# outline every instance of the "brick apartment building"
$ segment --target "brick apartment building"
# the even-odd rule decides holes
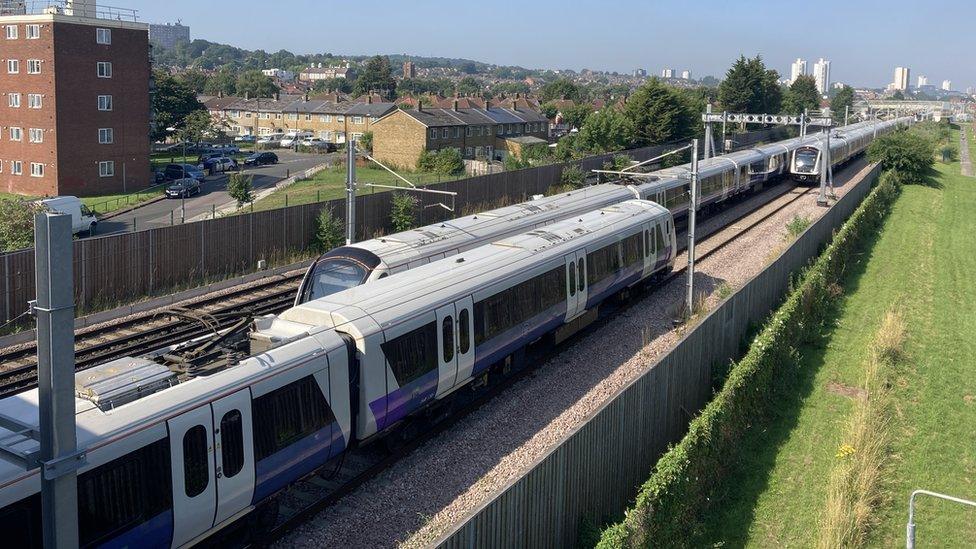
[[[0,16],[0,191],[39,196],[70,195],[92,195],[146,187],[150,182],[149,152],[150,90],[150,54],[147,25],[135,22],[134,12],[100,12],[93,2],[53,1],[33,4],[45,6],[26,10],[26,14]]]
[[[373,124],[373,156],[386,164],[410,169],[414,168],[423,150],[457,149],[465,159],[484,158],[495,160],[501,159],[513,149],[521,150],[525,145],[547,143],[549,121],[539,112],[526,108],[514,100],[506,107],[492,105],[488,100],[483,107],[461,108],[459,99],[455,99],[451,108],[437,108],[423,107],[395,111],[381,118]]]

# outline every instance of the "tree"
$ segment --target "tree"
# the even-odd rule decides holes
[[[464,172],[464,164],[463,159],[458,151],[454,149],[442,149],[438,151],[423,151],[419,157],[417,163],[417,167],[420,171],[445,175],[458,175]]]
[[[820,109],[820,101],[821,97],[817,89],[815,80],[813,76],[805,75],[799,77],[790,87],[783,102],[783,112],[790,114],[802,114],[807,110],[814,111]]]
[[[564,121],[572,128],[581,128],[587,118],[593,111],[593,109],[591,105],[584,103],[571,106],[563,110],[562,115]]]
[[[178,79],[197,94],[203,93],[209,78],[201,71],[195,69],[191,69],[184,72],[178,76]]]
[[[471,96],[476,95],[482,90],[482,86],[480,82],[474,78],[469,76],[460,80],[457,85],[456,90],[459,95],[466,96]]]
[[[392,196],[391,217],[391,225],[395,233],[406,231],[411,229],[417,225],[416,213],[418,202],[417,198],[407,192],[394,192]]]
[[[578,135],[577,147],[588,152],[598,153],[623,150],[631,147],[635,140],[635,132],[633,122],[617,109],[606,108],[598,112],[591,114],[583,125]]]
[[[273,97],[279,90],[270,77],[257,70],[251,70],[241,73],[238,77],[235,85],[236,93],[240,97],[247,96],[252,98],[265,97]]]
[[[319,251],[324,253],[341,245],[344,241],[344,230],[342,222],[334,216],[331,209],[323,209],[319,214],[316,220],[315,244]]]
[[[868,158],[873,162],[880,162],[883,170],[893,172],[905,183],[921,183],[934,161],[935,146],[934,142],[915,131],[900,131],[880,137],[872,142],[868,149]]]
[[[564,168],[560,177],[561,184],[576,188],[582,188],[585,184],[585,174],[579,166],[573,165]]]
[[[41,207],[36,203],[17,198],[18,199],[0,199],[0,251],[12,251],[31,247],[34,243],[34,214],[41,212]]]
[[[372,57],[367,61],[361,74],[356,81],[353,92],[357,95],[367,94],[374,91],[379,93],[384,97],[388,99],[395,98],[397,84],[392,75],[392,71],[389,59],[389,57],[377,55]]]
[[[208,111],[204,110],[196,110],[187,115],[177,129],[176,135],[179,140],[196,143],[202,140],[205,136],[213,134],[216,129],[212,118]]]
[[[718,98],[724,111],[742,113],[776,113],[780,111],[782,98],[782,93],[778,82],[779,74],[774,70],[767,69],[760,55],[750,60],[741,55],[726,74],[726,78],[719,86]]]
[[[253,201],[253,197],[252,176],[239,173],[232,173],[229,177],[227,186],[228,194],[236,200],[239,208],[246,203]]]
[[[224,67],[211,76],[207,78],[204,87],[204,93],[216,96],[232,96],[236,94],[236,83],[237,79],[235,74],[228,68]]]
[[[151,130],[151,136],[154,141],[160,141],[165,139],[171,134],[166,128],[181,125],[189,114],[198,111],[205,111],[195,94],[187,85],[166,73],[158,70],[154,72],[155,91],[152,96],[152,107],[154,124]]]
[[[896,90],[893,94],[891,98],[891,99],[896,100],[905,100],[905,96],[902,90]]]
[[[457,69],[462,73],[470,75],[471,74],[476,74],[478,71],[477,65],[473,62],[465,62],[461,64]]]
[[[837,120],[840,120],[848,111],[853,110],[854,96],[854,91],[851,86],[845,85],[834,96],[831,100],[830,105],[831,113],[835,120],[835,126]]]
[[[351,82],[346,78],[331,78],[333,79],[317,80],[313,86],[313,91],[318,93],[327,92],[332,93],[336,92],[343,93],[351,93],[353,88]]]
[[[557,116],[559,111],[557,107],[552,103],[545,103],[540,106],[541,113],[548,119],[553,120]]]
[[[656,79],[651,79],[632,94],[624,106],[623,114],[633,123],[634,135],[633,146],[642,146],[663,143],[692,136],[696,127],[696,115],[680,92],[673,88],[665,85]]]
[[[568,79],[562,78],[546,84],[540,89],[540,101],[547,102],[560,99],[567,99],[576,102],[581,101],[582,97],[581,91],[578,86]]]
[[[374,135],[372,131],[367,131],[362,134],[362,136],[358,139],[357,143],[362,149],[366,150],[371,151],[373,147],[373,141]]]

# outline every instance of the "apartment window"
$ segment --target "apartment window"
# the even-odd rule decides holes
[[[455,127],[454,130],[454,138],[458,138],[460,137],[461,129],[460,127]]]
[[[371,123],[375,123],[378,119],[377,117],[373,116],[369,118]]]
[[[496,131],[497,135],[503,135],[504,126],[502,125],[498,125]]]
[[[99,164],[99,177],[111,177],[115,175],[114,166],[114,161],[100,161]]]
[[[345,116],[343,115],[337,115],[336,118],[336,122],[343,123],[345,122]]]
[[[28,74],[40,74],[41,70],[41,60],[35,59],[29,59],[27,62],[27,70]]]
[[[507,124],[505,130],[506,130],[506,134],[510,135],[512,132],[512,126],[511,124]]]
[[[298,114],[296,113],[290,113],[289,115],[289,119],[292,120],[298,120]]]
[[[100,44],[111,45],[112,41],[111,29],[105,28],[96,28],[96,42]]]
[[[474,153],[473,152],[473,148],[471,147],[466,147],[465,152],[466,157],[472,157]]]
[[[450,136],[450,129],[448,128],[444,128],[442,132],[442,136],[444,139],[448,139]]]
[[[44,133],[43,129],[35,128],[29,128],[29,143],[43,143],[43,133]]]
[[[310,121],[312,118],[311,114],[307,114],[306,113],[305,118],[306,121]]]
[[[97,76],[100,78],[112,78],[112,62],[97,62]]]
[[[98,111],[113,111],[113,95],[98,95]]]
[[[353,118],[353,123],[359,125],[363,124],[364,120],[362,116],[356,116],[354,117]]]
[[[114,128],[100,128],[98,131],[98,136],[99,144],[110,144],[114,143]]]
[[[330,115],[323,115],[320,117],[320,121],[324,123],[328,123],[332,122],[332,116]]]
[[[19,108],[21,105],[21,97],[19,93],[9,93],[8,96],[8,106],[14,108]]]
[[[469,126],[466,129],[466,136],[468,137],[472,137],[473,135],[473,127]]]
[[[22,161],[10,161],[11,170],[11,174],[16,175],[22,175]]]
[[[42,108],[43,99],[41,94],[27,94],[28,102],[28,108],[34,109],[38,109]]]
[[[36,163],[32,162],[30,165],[30,175],[33,177],[44,177],[44,164],[40,163]]]
[[[11,127],[9,129],[10,141],[22,141],[22,129],[19,127]]]
[[[15,59],[8,59],[7,62],[7,69],[9,74],[15,74],[19,73],[19,60]]]
[[[30,24],[26,26],[26,39],[40,39],[40,24]]]
[[[5,31],[6,39],[10,39],[10,40],[18,38],[18,25],[7,25]]]
[[[436,128],[432,128],[430,131],[430,135],[431,139],[437,139],[438,135],[438,132]]]
[[[246,112],[245,114],[245,118],[252,118],[252,113],[250,112]]]

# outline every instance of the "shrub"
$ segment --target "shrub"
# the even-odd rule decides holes
[[[417,212],[418,201],[416,197],[406,192],[394,192],[392,197],[391,222],[393,232],[399,232],[406,231],[416,226],[417,222],[416,216]]]
[[[459,175],[464,173],[464,163],[460,153],[454,149],[444,149],[437,151],[423,151],[419,157],[416,166],[418,170],[426,172],[444,175]]]
[[[794,217],[787,223],[786,227],[789,241],[797,238],[810,226],[811,222],[808,217],[799,217],[798,215],[794,215]]]
[[[835,293],[832,288],[833,281],[842,277],[849,258],[880,225],[899,192],[898,178],[884,175],[878,185],[837,233],[829,247],[802,276],[799,283],[753,341],[746,355],[734,365],[720,390],[691,423],[685,437],[659,459],[651,476],[640,489],[635,502],[623,521],[604,530],[599,547],[678,545],[700,528],[700,515],[712,505],[723,475],[734,460],[741,437],[751,429],[759,429],[771,406],[775,406],[777,399],[771,397],[778,391],[791,389],[799,362],[795,346],[801,342],[810,341],[819,331]]]
[[[564,168],[561,175],[560,180],[563,185],[566,185],[576,189],[583,187],[585,184],[585,174],[579,166],[573,165]]]
[[[873,162],[880,162],[884,170],[897,172],[904,183],[920,183],[928,170],[934,162],[934,143],[916,131],[900,131],[880,137],[871,144],[868,149],[868,158]]]
[[[523,162],[519,157],[513,154],[509,154],[505,156],[503,165],[506,171],[512,171],[522,169],[528,167],[527,162]]]
[[[943,163],[948,163],[957,160],[958,156],[958,150],[955,145],[946,143],[940,146],[938,150],[940,156]]]
[[[340,219],[334,216],[331,209],[323,209],[317,217],[316,222],[315,244],[321,252],[326,252],[339,246],[344,242],[344,228]]]
[[[22,199],[0,199],[0,251],[9,251],[32,247],[34,243],[34,215],[42,210],[40,206]]]
[[[363,150],[372,151],[373,147],[373,131],[367,131],[362,134],[358,141],[359,147]]]
[[[253,176],[240,173],[232,173],[229,177],[227,186],[228,194],[237,201],[238,207],[240,207],[244,204],[253,201],[253,189],[252,184]]]

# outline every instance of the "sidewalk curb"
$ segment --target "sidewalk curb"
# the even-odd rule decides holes
[[[165,193],[163,195],[144,201],[132,206],[110,212],[103,216],[98,218],[99,221],[112,219],[148,205],[158,202],[166,198]]]

